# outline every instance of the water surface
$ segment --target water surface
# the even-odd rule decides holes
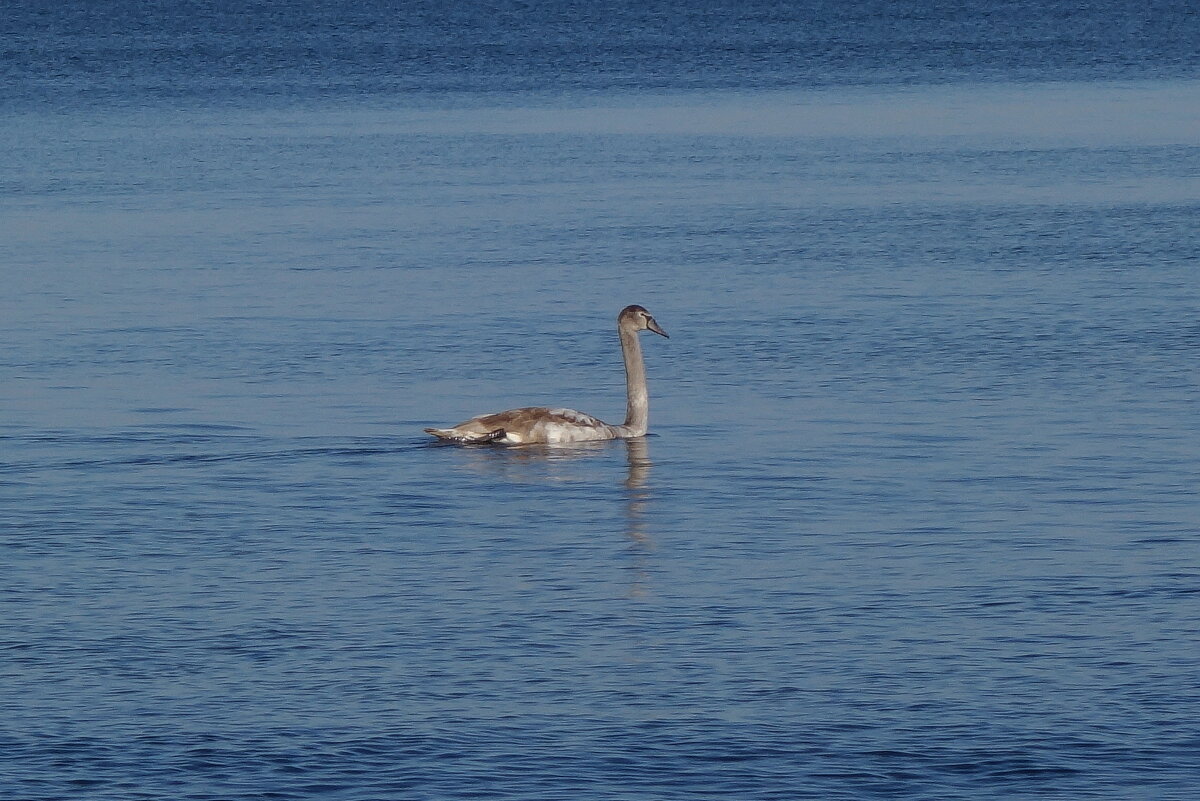
[[[848,81],[835,62],[711,60],[696,82],[679,78],[708,51],[693,43],[665,70],[643,44],[626,65],[606,45],[601,82],[490,54],[500,87],[457,67],[468,92],[416,75],[414,93],[319,54],[315,70],[270,68],[286,48],[243,63],[256,80],[234,90],[195,52],[228,22],[166,30],[146,55],[118,37],[97,75],[22,72],[21,99],[0,124],[6,159],[0,198],[0,587],[0,796],[25,799],[759,798],[1187,799],[1195,789],[1200,439],[1196,432],[1200,85],[1160,36],[1119,69],[1089,69],[1034,41],[1012,52],[1031,72],[996,61],[1006,35],[983,35],[973,65],[934,74],[902,59],[879,81]],[[430,444],[419,429],[510,406],[547,402],[618,420],[625,408],[614,315],[630,302],[648,306],[672,338],[647,340],[652,436],[569,449],[454,448]],[[907,52],[878,27],[847,69],[867,76],[886,52]],[[295,89],[303,75],[341,76],[315,95]],[[963,23],[953,15],[917,28],[928,41]],[[781,34],[798,30],[778,20],[745,35]],[[80,33],[58,31],[56,47],[78,47]],[[294,30],[274,16],[258,30]]]

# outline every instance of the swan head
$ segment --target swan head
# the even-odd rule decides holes
[[[639,305],[631,305],[624,308],[618,316],[619,325],[623,326],[630,325],[635,331],[642,330],[648,330],[665,337],[669,338],[668,334],[661,328],[650,313],[643,307]]]

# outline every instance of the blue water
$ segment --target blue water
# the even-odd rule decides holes
[[[16,4],[0,23],[0,782],[0,799],[55,799],[1193,799],[1200,787],[1200,496],[1200,371],[1200,17],[1186,4],[1007,3],[475,4]],[[618,422],[625,408],[614,315],[629,302],[646,305],[672,338],[644,338],[651,391],[651,437],[572,449],[469,449],[431,445],[420,429],[515,405],[567,405]]]

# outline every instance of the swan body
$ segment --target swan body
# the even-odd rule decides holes
[[[632,304],[618,314],[618,329],[626,371],[627,395],[627,412],[625,422],[619,425],[608,424],[590,415],[568,408],[526,407],[478,416],[446,429],[426,428],[426,432],[444,441],[465,444],[494,443],[504,445],[553,444],[640,437],[646,434],[648,426],[648,399],[644,362],[637,334],[642,330],[649,330],[664,337],[668,336],[645,308]]]

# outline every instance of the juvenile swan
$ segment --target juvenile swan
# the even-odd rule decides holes
[[[648,396],[644,363],[637,332],[648,330],[663,336],[668,336],[646,309],[638,305],[629,305],[621,311],[617,321],[627,380],[627,412],[624,424],[611,425],[578,411],[562,408],[526,407],[476,417],[446,429],[426,428],[425,431],[444,441],[466,444],[493,443],[508,445],[564,443],[638,437],[645,435],[648,427]]]

